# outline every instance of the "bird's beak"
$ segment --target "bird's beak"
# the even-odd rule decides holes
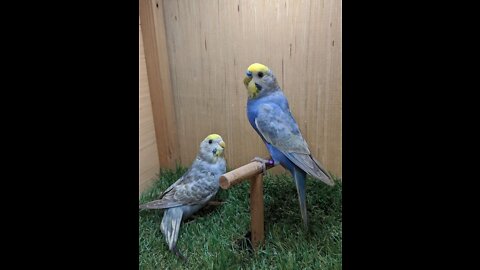
[[[225,142],[224,141],[220,141],[219,144],[220,147],[215,149],[214,151],[214,155],[218,157],[221,156],[223,156],[224,150],[226,146]]]
[[[243,81],[246,88],[248,88],[248,85],[252,79],[252,77],[247,77],[249,76],[245,77]]]

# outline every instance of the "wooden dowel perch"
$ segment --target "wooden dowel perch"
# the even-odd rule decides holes
[[[263,173],[262,162],[254,161],[243,166],[222,175],[219,180],[221,189],[227,189],[236,184],[238,184],[247,179],[251,179],[250,188],[250,201],[251,223],[251,238],[252,246],[256,251],[259,245],[264,242],[264,212],[263,189]],[[274,166],[266,166],[267,171]]]

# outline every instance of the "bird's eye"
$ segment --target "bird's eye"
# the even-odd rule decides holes
[[[258,77],[262,78],[264,76],[263,72],[259,72],[258,75]]]
[[[211,139],[207,142],[210,144],[212,144],[212,140]]]

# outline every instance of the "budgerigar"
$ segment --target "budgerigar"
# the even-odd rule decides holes
[[[295,120],[290,111],[288,102],[279,85],[276,78],[271,70],[263,64],[256,63],[249,66],[246,73],[247,77],[244,78],[244,83],[248,91],[247,112],[248,119],[251,125],[260,136],[264,142],[271,156],[272,160],[267,160],[257,157],[253,159],[264,164],[277,165],[279,164],[289,171],[294,178],[297,190],[302,218],[304,226],[308,229],[305,188],[306,173],[316,178],[333,187],[334,183],[329,174],[311,154],[307,144],[303,137]]]
[[[140,209],[165,209],[161,225],[161,230],[168,245],[169,250],[179,257],[185,260],[185,258],[179,251],[176,245],[179,234],[180,225],[181,221],[189,217],[206,205],[209,200],[217,193],[219,186],[219,177],[226,172],[226,162],[224,158],[224,149],[226,145],[221,136],[212,133],[201,142],[199,151],[193,163],[189,169],[184,175],[168,188],[164,191],[159,200],[152,201],[139,206]]]

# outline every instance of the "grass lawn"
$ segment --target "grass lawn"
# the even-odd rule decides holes
[[[169,251],[160,229],[163,212],[159,210],[144,210],[139,212],[139,269],[311,269],[342,269],[342,185],[338,180],[333,188],[311,178],[307,179],[307,204],[309,223],[309,232],[305,231],[303,227],[296,190],[292,177],[288,174],[274,176],[267,174],[264,178],[265,227],[265,242],[257,254],[249,252],[244,235],[250,230],[249,193],[249,180],[225,190],[220,189],[214,200],[225,201],[223,205],[206,207],[181,225],[177,247],[188,260],[184,263]],[[178,179],[187,169],[179,168],[175,171],[163,171],[155,182],[152,188],[144,192],[140,199],[141,203],[156,199],[167,187]]]

